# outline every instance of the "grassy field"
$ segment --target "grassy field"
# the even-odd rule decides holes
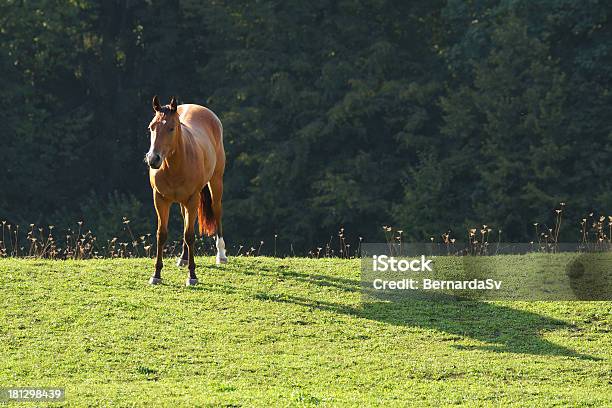
[[[358,260],[271,259],[263,258],[232,258],[227,266],[215,267],[213,258],[198,258],[200,286],[184,288],[186,273],[167,261],[162,286],[147,285],[154,261],[146,259],[79,261],[0,259],[0,386],[65,386],[67,406],[352,406],[439,405],[500,406],[612,406],[612,302],[454,302],[360,303]]]

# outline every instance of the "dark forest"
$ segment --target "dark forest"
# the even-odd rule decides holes
[[[228,242],[249,245],[278,238],[280,245],[302,251],[326,243],[342,226],[352,240],[383,241],[383,224],[402,229],[407,240],[429,240],[451,229],[460,239],[471,226],[486,224],[503,231],[503,240],[533,241],[533,222],[553,223],[554,209],[566,202],[562,238],[571,242],[579,238],[579,223],[585,214],[605,214],[612,209],[612,47],[611,4],[606,1],[560,0],[460,1],[138,1],[1,1],[0,6],[0,96],[3,103],[0,137],[0,219],[12,223],[50,225],[65,229],[81,220],[102,239],[125,233],[123,219],[127,216],[136,234],[155,232],[155,214],[143,156],[148,148],[152,95],[205,105],[217,113],[224,125],[227,156],[224,227]]]

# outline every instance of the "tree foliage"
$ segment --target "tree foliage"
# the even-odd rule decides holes
[[[493,224],[506,231],[506,239],[529,240],[532,221],[548,217],[549,208],[564,200],[575,212],[609,208],[612,203],[610,160],[612,149],[612,29],[608,20],[612,11],[605,1],[551,0],[397,2],[384,0],[340,1],[190,1],[8,0],[0,4],[0,96],[4,100],[0,216],[13,222],[69,222],[71,215],[88,218],[106,232],[121,209],[152,230],[154,217],[142,154],[149,147],[146,126],[151,116],[149,101],[153,94],[209,106],[224,122],[227,156],[225,211],[226,234],[237,242],[268,240],[276,233],[303,249],[324,242],[340,226],[371,241],[381,239],[382,224],[399,226],[409,238],[420,239],[474,223]]]

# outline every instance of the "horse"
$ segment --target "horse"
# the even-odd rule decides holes
[[[149,282],[152,286],[161,283],[161,271],[163,267],[163,250],[168,234],[169,209],[173,203],[179,203],[184,222],[182,254],[176,262],[179,267],[188,266],[189,275],[185,285],[189,286],[196,285],[198,281],[195,271],[194,250],[196,216],[198,220],[200,235],[216,236],[216,264],[227,263],[222,228],[222,213],[223,178],[226,160],[223,142],[223,129],[221,121],[212,111],[202,106],[194,104],[177,105],[176,99],[172,97],[168,105],[161,106],[157,95],[152,101],[154,116],[148,127],[150,134],[150,147],[145,156],[145,161],[149,167],[149,179],[153,194],[153,201],[157,216],[157,245],[155,271]]]

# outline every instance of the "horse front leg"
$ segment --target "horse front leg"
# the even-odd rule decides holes
[[[182,252],[180,256],[177,260],[177,266],[179,267],[183,267],[188,265],[188,249],[187,244],[183,241]],[[185,226],[186,220],[187,222],[185,206],[182,204],[180,204],[180,209],[184,224],[184,229],[186,228]]]
[[[194,261],[195,243],[195,224],[197,217],[200,195],[197,191],[189,200],[185,206],[184,240],[184,243],[187,247],[187,258],[189,275],[185,285],[190,286],[196,285],[198,281],[195,271],[196,266]]]
[[[156,257],[155,272],[148,282],[152,285],[161,283],[161,271],[163,267],[163,249],[167,239],[168,233],[168,222],[170,205],[171,203],[165,199],[158,193],[154,191],[154,203],[158,219],[157,232],[157,240]]]

